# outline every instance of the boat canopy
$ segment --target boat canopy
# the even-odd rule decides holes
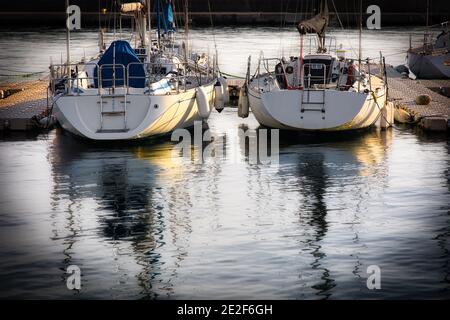
[[[95,86],[98,87],[97,70],[100,66],[101,71],[100,74],[102,83],[102,87],[106,88],[116,86],[124,86],[128,77],[129,81],[128,86],[136,88],[145,88],[145,70],[138,57],[127,41],[119,40],[111,43],[110,47],[105,52],[100,59],[94,73]]]

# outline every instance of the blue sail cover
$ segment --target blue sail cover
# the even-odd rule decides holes
[[[97,66],[102,66],[101,71],[102,87],[106,88],[113,87],[114,77],[113,72],[115,68],[115,86],[123,86],[127,78],[126,74],[128,65],[131,63],[141,63],[138,57],[127,41],[119,40],[113,42],[103,55],[99,61]],[[129,67],[129,87],[140,88],[145,88],[145,72],[143,64],[134,64]],[[98,87],[97,70],[96,66],[94,73],[95,86]],[[122,64],[125,68],[125,76],[124,71]],[[113,66],[114,63],[117,66]]]

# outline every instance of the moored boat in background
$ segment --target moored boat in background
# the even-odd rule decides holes
[[[431,36],[427,31],[424,36],[424,41],[422,46],[414,48],[411,46],[407,53],[408,66],[411,72],[419,79],[450,79],[450,29],[449,31],[450,20],[439,25],[442,27],[442,32],[437,37],[434,43]]]

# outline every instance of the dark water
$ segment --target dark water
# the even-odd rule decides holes
[[[444,137],[432,138],[406,131],[391,130],[382,132],[376,130],[349,137],[319,138],[281,136],[280,166],[274,167],[213,159],[203,164],[172,158],[174,145],[166,140],[129,145],[106,145],[88,144],[58,131],[32,138],[4,137],[0,144],[0,207],[0,298],[275,298],[303,299],[384,298],[450,298],[449,260],[450,210],[449,141]],[[211,132],[225,136],[230,128],[244,124],[250,128],[258,127],[254,119],[240,120],[232,109],[222,114],[214,113],[210,121]],[[65,271],[69,265],[78,265],[82,271],[82,290],[77,294],[66,288]],[[366,286],[368,265],[378,265],[382,272],[382,290],[370,291]],[[234,137],[226,136],[226,150],[237,150],[245,160],[245,146],[236,147]]]
[[[170,299],[193,298],[348,299],[450,298],[450,172],[450,148],[448,136],[427,136],[409,129],[365,132],[355,135],[314,138],[283,133],[280,139],[280,163],[278,167],[251,164],[246,157],[246,148],[228,131],[239,127],[258,128],[255,118],[239,119],[232,109],[220,114],[214,112],[209,122],[212,133],[226,138],[226,155],[243,161],[223,161],[211,159],[203,164],[184,160],[172,152],[174,145],[168,139],[132,144],[95,144],[79,141],[57,130],[41,135],[3,135],[0,139],[0,298],[97,298],[134,299],[147,298]],[[225,29],[213,31],[221,54],[221,64],[229,73],[243,73],[249,52],[256,54],[262,49],[274,55],[289,43],[295,49],[295,33],[285,30],[280,38],[276,30]],[[46,67],[50,56],[63,49],[64,34],[41,32],[24,33],[4,32],[0,38],[2,67],[36,71]],[[391,63],[400,63],[404,56],[397,54],[409,44],[406,30],[387,30],[381,35],[367,34],[368,55],[376,56],[381,47],[390,52]],[[70,265],[80,266],[82,273],[80,292],[68,291],[65,270]],[[366,287],[367,269],[372,264],[381,268],[381,290],[371,291]],[[74,46],[78,56],[83,54],[83,45],[95,51],[95,33],[74,35]],[[209,43],[212,52],[211,30],[197,31],[199,47]],[[22,39],[27,39],[42,48],[30,54]]]

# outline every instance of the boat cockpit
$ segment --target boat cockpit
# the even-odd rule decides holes
[[[301,62],[298,57],[291,57],[288,62],[284,59],[276,65],[275,70],[276,79],[281,89],[293,89],[297,88],[312,89],[328,89],[333,88],[341,90],[349,90],[354,84],[360,75],[353,61],[344,57],[338,57],[328,54],[310,54],[304,56]]]

